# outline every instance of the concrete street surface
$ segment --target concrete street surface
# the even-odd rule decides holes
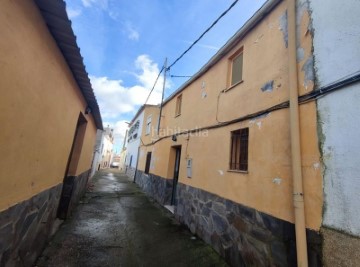
[[[38,260],[36,266],[43,267],[56,266],[60,267],[123,266],[154,266],[158,267],[193,266],[199,267],[204,266],[227,266],[217,253],[209,246],[189,232],[186,228],[175,221],[172,214],[149,198],[126,176],[115,170],[99,171],[91,181],[87,191],[71,218],[64,222],[48,246]]]

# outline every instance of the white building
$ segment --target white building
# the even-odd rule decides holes
[[[102,157],[102,153],[101,149],[103,148],[103,135],[104,131],[100,130],[97,130],[96,137],[96,143],[94,147],[94,153],[91,171],[90,177],[92,177],[95,173],[96,171],[100,169],[100,166]]]
[[[143,126],[144,116],[144,109],[146,105],[142,105],[132,120],[129,125],[128,135],[126,140],[127,144],[125,164],[126,173],[130,178],[134,177],[137,165],[138,154],[141,140],[141,131]]]
[[[316,0],[309,0],[314,32],[313,46],[314,52],[314,64],[316,83],[316,89],[324,91],[329,90],[334,91],[319,98],[317,104],[318,108],[319,140],[323,161],[324,213],[322,233],[324,241],[324,265],[329,266],[352,266],[350,262],[360,261],[360,179],[360,144],[359,140],[360,132],[360,114],[358,108],[360,100],[360,6],[360,1],[356,0],[341,1],[335,0],[320,1]]]
[[[114,141],[113,128],[112,130],[109,126],[104,129],[102,145],[101,150],[102,157],[101,161],[101,165],[100,168],[109,168],[112,160],[113,152]]]

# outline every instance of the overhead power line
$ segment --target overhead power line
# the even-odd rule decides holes
[[[210,27],[209,27],[201,34],[199,38],[192,43],[189,48],[184,51],[172,64],[171,63],[167,69],[168,70],[173,66],[196,44],[206,33],[210,31],[210,29],[214,27],[220,19],[226,15],[236,4],[238,1],[239,0],[235,0],[230,6],[227,10],[226,10],[212,23]]]
[[[164,70],[165,69],[165,72],[170,70],[170,68],[176,64],[188,51],[192,49],[195,44],[199,42],[199,40],[217,24],[219,20],[227,14],[236,4],[239,0],[235,0],[229,7],[229,8],[224,11],[205,31],[201,34],[199,38],[194,41],[189,47],[189,48],[184,51],[175,61],[166,68],[163,66],[159,73],[151,90],[145,102],[145,104],[147,103],[152,93],[161,74]],[[171,77],[193,77],[191,76],[181,76],[171,75]]]

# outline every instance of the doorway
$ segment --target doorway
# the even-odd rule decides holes
[[[174,166],[173,183],[171,200],[171,205],[175,205],[176,203],[176,190],[178,182],[180,166],[181,152],[181,146],[176,146],[178,147],[174,147],[171,149],[175,150],[175,159]]]
[[[59,205],[58,210],[58,217],[65,220],[69,212],[69,208],[71,203],[74,186],[76,177],[76,173],[83,145],[86,129],[87,121],[82,113],[80,113],[78,119],[74,136],[73,141],[68,160],[65,172],[62,191]]]
[[[149,174],[150,169],[151,159],[152,152],[147,152],[146,161],[145,170],[145,174]]]

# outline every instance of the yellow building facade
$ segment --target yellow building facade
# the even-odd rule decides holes
[[[207,242],[235,266],[243,264],[250,266],[293,266],[296,262],[295,244],[292,168],[291,155],[289,105],[289,71],[287,21],[287,1],[267,1],[263,7],[236,33],[203,68],[164,102],[159,133],[155,140],[145,142],[141,147],[136,182],[162,204],[173,205],[176,217]],[[300,123],[301,151],[306,223],[310,264],[315,266],[321,260],[319,231],[322,221],[323,198],[321,164],[317,133],[316,102],[304,102],[300,106]],[[312,35],[310,31],[309,11],[305,4],[297,13],[297,28],[299,32],[297,65],[299,94],[300,98],[314,90],[313,68],[307,64],[312,57]],[[151,152],[151,160],[146,156]],[[146,165],[150,166],[147,174]]]
[[[43,248],[49,237],[57,217],[65,219],[84,190],[90,172],[97,129],[102,129],[101,116],[83,64],[65,9],[65,3],[61,1],[12,1],[6,0],[0,2],[0,77],[0,120],[1,124],[0,139],[0,151],[1,155],[0,168],[0,233],[1,239],[0,256],[1,266],[31,266]],[[68,57],[71,51],[73,58],[81,59],[73,61]],[[64,40],[60,38],[65,31],[67,36]],[[60,27],[56,28],[58,20],[62,23]]]

